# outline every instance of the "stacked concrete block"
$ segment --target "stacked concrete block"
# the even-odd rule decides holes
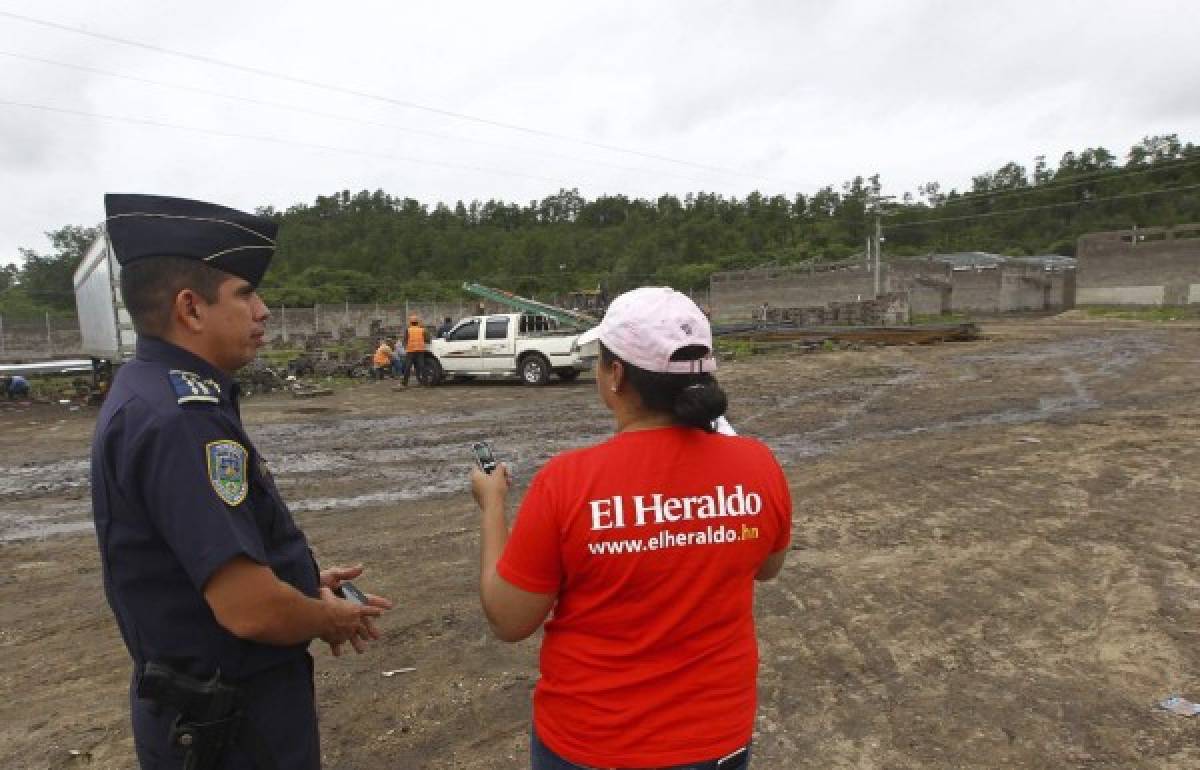
[[[789,323],[799,326],[856,326],[860,325],[883,326],[906,324],[911,319],[908,295],[902,291],[883,295],[876,299],[848,302],[833,302],[823,307],[768,307],[765,320],[771,323]]]

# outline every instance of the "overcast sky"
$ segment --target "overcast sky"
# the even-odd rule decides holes
[[[879,171],[887,193],[900,194],[930,180],[963,189],[975,173],[1045,153],[1053,164],[1067,150],[1103,145],[1120,156],[1145,135],[1177,132],[1183,141],[1200,142],[1200,3],[1190,0],[985,2],[971,0],[607,2],[599,5],[557,2],[314,2],[79,0],[34,3],[0,0],[0,167],[5,205],[0,206],[0,262],[17,261],[17,247],[49,250],[43,232],[68,224],[97,224],[106,191],[158,193],[203,199],[245,209],[268,204],[281,208],[340,190],[378,189],[428,202],[497,198],[521,203],[573,186],[589,197],[607,193],[644,197],[701,190],[741,196],[753,190],[792,195]]]

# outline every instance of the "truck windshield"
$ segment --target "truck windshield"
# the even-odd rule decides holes
[[[451,341],[472,341],[478,339],[479,327],[479,322],[475,319],[461,324],[451,332],[448,338]]]

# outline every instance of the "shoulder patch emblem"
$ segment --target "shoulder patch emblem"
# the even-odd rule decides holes
[[[169,373],[169,379],[176,395],[178,404],[201,403],[215,404],[219,402],[220,386],[212,379],[201,378],[198,374],[186,370],[171,369]]]
[[[208,475],[213,488],[219,498],[229,506],[237,506],[245,500],[249,487],[247,469],[247,450],[240,444],[231,440],[222,440],[207,443],[206,448]]]

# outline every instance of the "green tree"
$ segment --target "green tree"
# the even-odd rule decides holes
[[[19,274],[19,268],[14,264],[7,264],[5,265],[0,265],[0,292],[6,291],[11,287],[15,285]]]
[[[24,261],[18,280],[23,290],[33,301],[52,308],[67,309],[74,307],[73,274],[81,261],[86,250],[98,233],[98,228],[69,225],[46,233],[51,243],[52,253],[41,254],[29,249],[19,249]]]

